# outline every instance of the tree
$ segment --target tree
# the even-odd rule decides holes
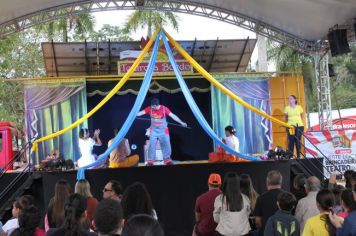
[[[333,103],[333,107],[336,107],[336,101],[341,109],[352,108],[356,107],[356,90],[355,92],[356,84],[356,42],[350,43],[350,47],[351,51],[350,53],[334,57],[331,58],[330,63],[333,64],[336,75],[333,79],[332,83],[333,97],[334,95]]]
[[[168,25],[170,24],[177,32],[178,30],[178,21],[179,19],[177,15],[171,12],[167,11],[145,10],[138,10],[129,16],[124,29],[128,32],[136,32],[139,28],[143,30],[146,26],[148,30],[147,33],[147,37],[151,37],[152,35],[152,30],[154,30],[162,26]],[[149,4],[154,4],[156,3],[150,2],[146,3]]]
[[[89,40],[98,41],[131,41],[133,40],[129,35],[127,31],[126,31],[122,28],[118,26],[113,26],[106,24],[104,24],[101,29],[97,32],[92,32],[90,36],[89,35]]]
[[[74,40],[77,41],[83,41],[88,38],[91,33],[94,32],[95,18],[90,14],[85,14],[77,15],[69,14],[69,16],[61,18],[57,20],[52,21],[47,24],[41,25],[35,27],[37,31],[41,32],[46,34],[48,40],[67,42]],[[68,9],[62,9],[61,12],[66,13]]]
[[[331,79],[332,104],[332,108],[337,109],[336,102],[337,101],[340,109],[356,107],[356,90],[355,92],[356,84],[356,43],[350,43],[351,53],[346,54],[335,57],[329,57],[330,63],[334,65],[334,70],[337,76]],[[316,92],[317,91],[315,82],[314,65],[312,58],[302,54],[292,49],[285,45],[281,45],[270,41],[268,52],[270,59],[276,62],[277,70],[286,71],[284,70],[295,71],[302,71],[304,76],[305,90],[309,111],[318,111],[317,103]]]
[[[308,112],[317,111],[318,109],[317,105],[316,88],[313,59],[309,56],[301,53],[291,48],[286,45],[282,45],[273,41],[269,40],[268,43],[268,50],[267,52],[269,60],[275,61],[278,72],[279,71],[301,71],[303,75],[304,79],[305,93],[307,102]]]
[[[18,78],[24,78],[43,76],[45,73],[42,54],[41,55],[40,40],[43,38],[33,28],[25,31],[14,34],[5,38],[0,39],[0,77],[5,79],[0,80],[0,116],[1,120],[5,120],[12,121],[16,126],[18,128],[22,130],[24,126],[24,108],[23,87],[22,83],[11,81],[11,79]]]

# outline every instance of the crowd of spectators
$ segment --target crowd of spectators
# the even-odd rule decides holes
[[[259,194],[254,188],[254,184],[249,175],[229,172],[222,177],[217,173],[210,173],[207,182],[208,191],[197,197],[194,210],[196,222],[192,231],[192,236],[242,236],[247,235],[282,236],[356,236],[356,202],[355,198],[356,172],[350,171],[345,172],[346,186],[337,185],[335,176],[331,176],[326,183],[322,183],[317,177],[298,175],[294,179],[292,192],[287,191],[282,188],[283,177],[279,171],[273,170],[266,175],[266,185],[267,191]],[[45,235],[54,236],[89,236],[93,235],[106,236],[164,236],[165,234],[159,222],[159,217],[153,205],[149,191],[143,183],[135,182],[124,189],[118,180],[110,180],[104,186],[102,192],[102,200],[98,201],[92,194],[90,185],[87,180],[80,180],[75,184],[74,192],[66,180],[58,180],[54,188],[54,195],[49,202],[46,213],[42,217],[39,210],[35,205],[33,196],[23,195],[14,202],[12,210],[13,217],[0,227],[0,236],[41,236]]]

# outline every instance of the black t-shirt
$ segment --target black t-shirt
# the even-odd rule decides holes
[[[262,225],[261,232],[263,236],[263,231],[266,223],[269,217],[275,214],[278,209],[277,202],[277,198],[280,193],[284,192],[283,190],[279,189],[273,189],[264,193],[257,198],[254,214],[257,217],[261,217],[262,219]]]

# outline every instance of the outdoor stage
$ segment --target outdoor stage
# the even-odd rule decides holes
[[[240,174],[245,173],[250,174],[256,189],[260,194],[266,190],[265,181],[268,171],[273,170],[277,170],[281,172],[283,177],[283,189],[290,190],[291,179],[294,174],[293,167],[296,161],[294,160],[285,160],[283,161],[267,161],[244,163],[217,163],[181,164],[169,166],[135,167],[131,168],[111,169],[95,169],[86,171],[86,178],[90,181],[93,195],[100,200],[102,197],[102,190],[107,181],[111,179],[115,179],[120,181],[124,188],[136,181],[139,181],[145,184],[151,195],[155,210],[156,210],[160,221],[164,228],[167,236],[185,235],[190,236],[194,221],[194,206],[196,197],[207,190],[207,183],[208,175],[213,172],[223,175],[229,171],[234,171]],[[64,171],[62,172],[44,172],[40,173],[40,178],[36,179],[36,188],[31,192],[36,191],[36,198],[41,208],[47,206],[50,199],[53,195],[55,182],[60,179],[66,179],[74,189],[77,171]],[[299,160],[310,167],[315,174],[320,176],[321,166],[319,160],[313,159],[311,164],[310,160]],[[14,173],[6,175],[17,175]],[[314,164],[317,168],[312,168]]]

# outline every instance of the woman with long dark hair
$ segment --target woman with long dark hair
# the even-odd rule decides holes
[[[79,194],[71,194],[66,201],[64,208],[65,216],[63,226],[59,228],[51,229],[47,232],[46,236],[93,236],[98,234],[92,233],[86,230],[84,226],[87,220],[87,216],[86,211],[87,206],[85,197]]]
[[[163,230],[157,220],[155,220],[152,216],[144,214],[139,214],[132,217],[125,223],[121,236],[164,236],[164,234]]]
[[[336,233],[336,229],[329,218],[328,213],[331,212],[333,207],[335,203],[335,199],[334,195],[331,191],[327,190],[322,190],[317,193],[316,200],[317,208],[319,209],[320,213],[320,214],[310,218],[307,220],[303,231],[303,235],[310,236],[334,236]]]
[[[329,213],[329,218],[334,226],[336,227],[337,232],[337,236],[355,236],[356,234],[356,200],[354,194],[351,190],[344,190],[341,195],[341,201],[345,211],[348,213],[343,215],[346,216],[344,220],[340,220],[340,216],[337,216],[331,213]]]
[[[12,232],[17,228],[19,227],[19,223],[18,218],[22,211],[26,208],[32,205],[33,205],[33,197],[30,195],[25,195],[20,197],[13,203],[12,214],[13,218],[7,221],[2,227],[3,234],[1,235],[8,235]]]
[[[356,202],[354,198],[354,194],[352,190],[347,189],[347,190],[342,191],[341,196],[341,205],[344,211],[337,215],[340,217],[345,218],[346,218],[350,212],[355,211],[356,209]]]
[[[239,236],[248,234],[250,230],[249,217],[251,211],[249,198],[245,194],[241,193],[240,186],[240,177],[236,173],[232,172],[228,172],[225,176],[222,187],[222,194],[216,197],[214,205],[214,221],[218,224],[216,228],[216,235],[233,236]]]
[[[62,226],[64,219],[64,205],[67,198],[71,194],[71,190],[70,186],[66,180],[62,179],[56,182],[55,187],[55,191],[54,196],[50,201],[48,206],[47,213],[45,219],[45,229],[47,232],[49,228],[57,228]]]
[[[32,205],[22,210],[18,217],[19,226],[20,227],[16,229],[9,235],[12,236],[44,236],[45,234],[44,230],[38,228],[41,218],[40,214],[37,208],[38,207],[36,207]]]
[[[146,187],[143,183],[137,182],[129,186],[128,186],[124,192],[121,203],[122,204],[123,212],[123,217],[126,221],[127,220],[132,216],[138,214],[146,214],[151,216],[157,219],[157,216],[155,211],[153,207],[152,201],[149,193],[146,188]]]

